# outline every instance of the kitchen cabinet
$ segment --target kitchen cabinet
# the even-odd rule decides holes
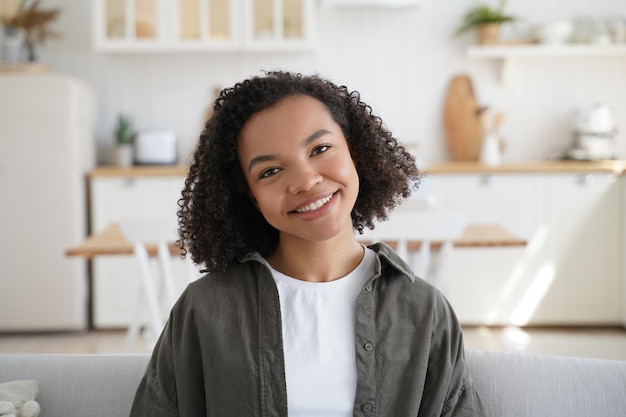
[[[466,211],[470,222],[498,223],[515,234],[528,240],[526,248],[457,249],[449,256],[443,275],[446,286],[444,290],[463,323],[487,325],[620,325],[623,319],[622,261],[620,256],[622,245],[622,209],[620,177],[610,173],[590,173],[581,171],[561,173],[474,174],[432,175],[432,188],[438,207]]]
[[[586,173],[582,172],[575,174],[559,174],[549,175],[546,182],[548,189],[547,199],[550,230],[550,259],[544,266],[544,276],[538,276],[536,281],[537,299],[543,292],[543,296],[537,307],[535,313],[538,319],[550,323],[601,324],[620,324],[622,300],[620,296],[622,289],[621,264],[622,241],[621,228],[621,197],[620,184],[617,176],[610,174]]]
[[[151,218],[176,217],[177,204],[184,182],[184,176],[135,176],[131,174],[127,176],[105,176],[91,175],[89,182],[90,188],[91,232],[102,231],[108,224],[127,218]],[[140,272],[137,262],[133,256],[100,256],[92,260],[92,302],[93,324],[96,329],[126,327],[130,321],[137,294],[140,290]],[[186,278],[185,264],[181,260],[173,259],[178,287],[182,289]]]
[[[247,19],[245,27],[246,40],[245,48],[249,50],[284,50],[288,49],[295,50],[305,50],[312,47],[313,39],[313,28],[314,5],[312,0],[248,0],[245,14]]]
[[[626,244],[626,222],[622,219],[626,202],[626,177],[620,175],[625,168],[620,160],[594,163],[552,161],[541,163],[513,164],[494,167],[457,163],[429,167],[420,192],[433,197],[434,207],[465,212],[470,223],[496,223],[529,242],[525,247],[455,248],[446,260],[442,274],[445,293],[463,324],[488,325],[620,325],[626,321],[626,261],[621,254]],[[126,217],[175,215],[176,205],[186,174],[186,167],[156,168],[135,167],[129,170],[99,169],[91,178],[91,232],[99,231],[110,222]],[[128,321],[138,286],[139,272],[132,257],[102,257],[94,259],[94,316],[96,327],[123,327]],[[180,279],[184,279],[184,269],[181,262]]]
[[[523,284],[524,277],[532,273],[539,261],[534,255],[533,246],[526,247],[486,248],[458,248],[452,251],[446,260],[442,276],[444,291],[462,322],[466,324],[511,324],[515,318],[515,291]],[[535,174],[491,174],[437,174],[427,177],[428,186],[435,197],[435,208],[465,212],[470,223],[497,223],[517,236],[539,245],[546,245],[542,240],[545,218],[542,200],[544,185],[542,176]]]
[[[92,0],[94,4],[94,45],[96,50],[110,52],[187,52],[230,51],[305,50],[311,48],[313,43],[314,0]]]

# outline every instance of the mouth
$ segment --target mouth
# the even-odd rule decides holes
[[[318,210],[324,206],[334,197],[335,193],[332,194],[327,196],[319,199],[303,207],[294,210],[295,213],[308,213],[313,212]]]

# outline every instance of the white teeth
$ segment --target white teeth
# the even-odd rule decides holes
[[[332,196],[331,194],[330,196],[320,199],[304,207],[297,210],[295,211],[299,213],[311,212],[316,210],[320,208],[326,204],[327,202],[331,200]]]

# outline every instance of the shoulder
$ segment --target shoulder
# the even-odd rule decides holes
[[[423,279],[415,275],[410,266],[392,249],[384,243],[377,243],[369,247],[376,253],[378,260],[378,267],[377,274],[380,278],[381,284],[390,286],[401,289],[403,291],[410,291],[424,294],[430,296],[438,296],[439,291],[429,283]]]
[[[182,293],[175,307],[179,308],[190,308],[214,304],[220,306],[224,304],[236,305],[247,300],[251,297],[255,299],[260,287],[267,287],[268,277],[271,281],[271,272],[260,262],[252,260],[233,263],[227,270],[220,272],[212,272],[190,283]]]
[[[443,293],[425,280],[416,276],[408,265],[388,246],[383,243],[379,243],[369,247],[376,252],[379,260],[379,276],[375,285],[378,291],[379,302],[388,302],[399,306],[406,311],[422,316],[426,315],[436,317],[447,321],[454,313],[448,301]]]

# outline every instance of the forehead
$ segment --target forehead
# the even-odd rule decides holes
[[[252,115],[243,126],[237,139],[240,145],[251,140],[263,142],[280,137],[289,137],[295,139],[304,139],[300,135],[307,135],[312,133],[312,129],[327,128],[333,125],[338,127],[328,110],[323,103],[315,98],[305,95],[299,94],[283,98],[273,105]]]
[[[303,94],[294,94],[282,98],[272,105],[251,115],[244,126],[260,119],[281,118],[298,119],[302,120],[308,115],[313,115],[317,117],[324,116],[330,116],[330,114],[322,102],[316,98]]]

